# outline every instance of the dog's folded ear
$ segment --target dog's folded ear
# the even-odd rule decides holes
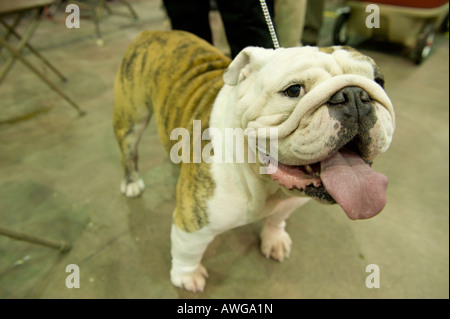
[[[259,47],[246,47],[235,57],[225,72],[223,78],[225,83],[231,86],[235,86],[249,76],[251,72],[259,69],[269,60],[272,55],[274,51],[273,49],[266,49]]]

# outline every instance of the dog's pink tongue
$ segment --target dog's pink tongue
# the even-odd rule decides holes
[[[334,154],[321,162],[321,172],[320,176],[323,184],[326,190],[343,209],[350,219],[365,219],[373,217],[382,211],[386,203],[386,198],[385,194],[388,182],[387,177],[382,174],[375,171],[357,154],[352,152],[342,151]]]

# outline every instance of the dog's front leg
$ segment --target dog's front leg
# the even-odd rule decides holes
[[[214,239],[215,235],[206,227],[194,232],[189,233],[182,230],[173,224],[171,232],[171,237],[172,247],[171,251],[172,255],[172,268],[170,274],[172,283],[176,286],[194,292],[203,291],[208,273],[201,263],[202,256],[210,242]]]
[[[292,243],[291,239],[285,228],[287,219],[291,214],[294,211],[310,199],[304,198],[291,198],[289,199],[281,201],[276,204],[272,203],[267,208],[272,210],[272,214],[267,217],[261,233],[261,251],[267,258],[271,257],[276,260],[281,261],[289,256]]]

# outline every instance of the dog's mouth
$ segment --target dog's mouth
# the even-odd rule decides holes
[[[354,143],[352,141],[342,148],[336,151],[330,156],[318,162],[306,165],[297,166],[287,165],[275,162],[269,158],[268,169],[273,172],[271,176],[273,180],[277,181],[279,185],[290,190],[297,190],[302,192],[306,195],[327,203],[338,203],[343,209],[350,219],[364,219],[372,217],[376,215],[382,211],[386,203],[386,198],[387,178],[382,174],[375,171],[372,167],[372,162],[363,159]]]

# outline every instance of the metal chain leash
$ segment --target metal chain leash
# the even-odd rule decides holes
[[[265,20],[268,27],[269,31],[273,44],[274,48],[276,49],[280,48],[280,46],[278,40],[273,23],[265,0],[260,0],[261,9],[262,9]]]

